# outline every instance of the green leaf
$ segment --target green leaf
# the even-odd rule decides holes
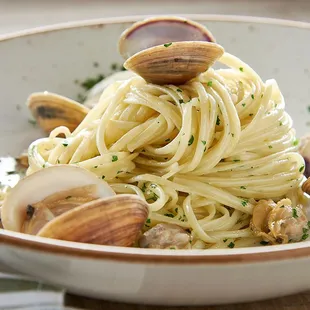
[[[234,248],[235,246],[236,245],[232,242],[231,241],[228,245],[229,248]]]
[[[172,43],[167,43],[163,45],[165,46],[163,47],[167,47],[166,48],[172,45]]]
[[[192,145],[194,141],[194,137],[192,134],[191,137],[188,142],[188,146]]]
[[[112,155],[112,162],[116,162],[118,160],[118,156],[116,155]]]
[[[212,85],[212,81],[208,81],[207,86],[211,87]]]

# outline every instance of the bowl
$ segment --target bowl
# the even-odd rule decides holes
[[[206,305],[252,301],[288,295],[310,289],[310,241],[283,245],[250,248],[215,250],[179,250],[171,251],[148,249],[126,248],[75,243],[42,238],[8,231],[0,230],[0,266],[64,287],[70,292],[86,296],[133,303],[167,305]],[[25,31],[0,37],[0,104],[1,108],[0,121],[0,156],[16,156],[34,140],[43,134],[32,123],[24,101],[31,92],[49,90],[75,99],[81,91],[81,82],[88,78],[103,74],[107,75],[117,68],[121,68],[122,61],[117,51],[117,40],[122,31],[134,22],[145,17],[113,18],[69,23]],[[310,130],[309,114],[310,48],[308,41],[310,34],[310,24],[298,22],[260,18],[206,15],[191,15],[186,17],[200,22],[208,27],[228,52],[236,55],[255,69],[263,79],[275,78],[284,94],[288,111],[292,117],[299,137]]]

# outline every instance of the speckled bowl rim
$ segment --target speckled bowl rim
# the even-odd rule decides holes
[[[216,264],[239,263],[261,263],[269,261],[289,260],[310,257],[310,241],[303,242],[292,244],[232,249],[190,250],[165,250],[149,249],[129,248],[108,246],[77,243],[44,238],[0,229],[0,244],[11,247],[31,251],[35,251],[59,255],[72,256],[76,258],[107,260],[120,261],[130,263],[183,264],[187,265],[198,264]],[[106,18],[90,20],[76,21],[29,29],[7,34],[0,35],[0,44],[8,40],[15,40],[21,37],[29,36],[70,29],[88,27],[100,28],[107,24],[117,24],[130,23],[153,15],[140,15],[133,16]],[[290,27],[310,30],[310,23],[297,21],[268,18],[242,16],[220,15],[196,14],[174,14],[199,21],[208,21],[227,22],[250,23],[265,24]]]

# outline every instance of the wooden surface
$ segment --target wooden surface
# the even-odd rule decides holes
[[[310,292],[305,293],[266,301],[234,305],[211,306],[207,307],[164,307],[154,306],[132,305],[98,300],[67,294],[65,300],[65,305],[68,306],[80,309],[109,310],[115,309],[120,310],[163,310],[167,309],[176,310],[202,310],[200,309],[209,310],[283,310],[281,309],[290,310],[310,310]],[[276,279],[275,284],[276,286]]]

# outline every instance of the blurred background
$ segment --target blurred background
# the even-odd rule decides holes
[[[274,18],[289,19],[310,22],[310,0],[177,0],[71,0],[0,0],[0,34],[38,26],[83,19],[131,15],[150,14],[194,13],[203,14],[219,14],[242,15],[261,16]]]

